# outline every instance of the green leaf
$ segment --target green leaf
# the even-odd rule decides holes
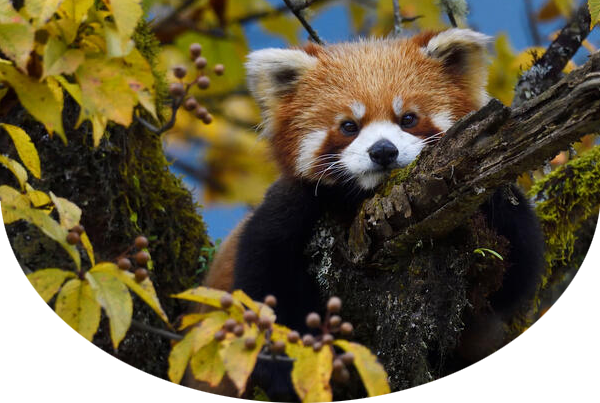
[[[73,20],[78,26],[87,14],[90,7],[94,4],[94,0],[64,0],[60,6],[58,11],[60,15],[65,17],[65,19]]]
[[[202,347],[191,357],[190,364],[190,368],[195,379],[209,383],[213,388],[219,385],[226,371],[221,357],[219,353],[220,343],[213,338],[210,342]]]
[[[333,344],[354,355],[354,365],[357,370],[370,397],[386,394],[390,393],[390,388],[387,380],[388,376],[382,365],[377,361],[377,357],[371,353],[369,349],[359,344],[340,339],[338,339]]]
[[[286,354],[291,358],[295,360],[293,366],[291,377],[295,390],[302,402],[328,402],[332,400],[332,393],[330,384],[330,380],[332,372],[332,353],[330,348],[323,348],[319,351],[315,352],[312,347],[303,346],[300,342],[296,344],[286,343]]]
[[[64,74],[70,74],[74,73],[84,60],[84,52],[78,49],[69,49],[65,43],[54,37],[50,37],[44,49],[43,65],[44,71],[42,78],[49,76]]]
[[[73,272],[55,268],[51,268],[37,271],[26,276],[32,285],[47,304],[59,290],[61,286],[67,279],[76,277]]]
[[[55,309],[56,313],[70,326],[88,340],[92,341],[94,335],[97,331],[100,323],[101,315],[100,305],[96,299],[95,292],[87,281],[82,281],[76,278],[66,283],[62,288],[56,300]]]
[[[66,145],[67,141],[64,131],[62,121],[62,115],[63,105],[62,92],[59,94],[52,90],[48,83],[39,82],[35,79],[21,73],[12,66],[5,63],[0,63],[0,81],[6,81],[15,91],[21,103],[33,117],[42,123],[50,134],[57,133]]]
[[[13,8],[10,0],[0,0],[0,50],[9,58],[15,62],[20,69],[25,72],[30,53],[34,46],[34,41],[35,29],[18,13]]]
[[[155,311],[164,322],[169,323],[168,317],[163,310],[158,299],[157,295],[152,283],[149,278],[139,283],[135,280],[135,275],[127,271],[120,270],[114,263],[106,262],[97,264],[89,271],[93,273],[100,272],[109,274],[125,284],[130,290],[134,292],[151,308]]]
[[[5,129],[12,139],[21,160],[29,170],[36,178],[40,179],[41,175],[41,171],[39,155],[28,134],[22,129],[16,126],[3,123],[0,123],[0,126]]]
[[[14,160],[3,155],[0,155],[0,163],[13,173],[13,174],[17,179],[20,185],[21,189],[25,189],[25,183],[27,182],[28,176],[26,171],[21,164]]]
[[[130,326],[133,310],[132,300],[129,291],[123,282],[108,273],[100,272],[90,272],[86,273],[85,277],[89,282],[96,294],[96,299],[104,309],[109,319],[111,337],[115,350],[125,336]]]
[[[257,358],[265,342],[265,338],[264,333],[258,331],[257,327],[255,325],[244,333],[244,337],[235,338],[228,344],[224,342],[220,353],[223,364],[228,376],[234,384],[238,390],[238,394],[242,395],[245,389],[247,381],[255,366]],[[245,340],[249,337],[253,337],[256,341],[256,345],[254,349],[250,350],[245,347]]]
[[[588,3],[588,7],[590,12],[591,18],[591,24],[590,29],[592,29],[600,20],[600,0],[589,0]]]
[[[64,198],[59,197],[55,196],[51,191],[49,194],[58,212],[60,221],[60,225],[67,230],[71,229],[79,223],[81,218],[82,212],[80,208],[75,204]]]

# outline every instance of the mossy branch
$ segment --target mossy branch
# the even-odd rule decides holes
[[[584,135],[598,131],[600,127],[600,51],[591,56],[588,62],[541,95],[517,108],[511,109],[494,100],[480,110],[467,116],[450,128],[444,138],[434,146],[425,149],[405,180],[392,179],[385,190],[367,202],[353,224],[350,236],[353,247],[353,263],[363,262],[372,251],[386,255],[398,253],[401,245],[409,245],[419,241],[440,237],[448,233],[476,211],[478,207],[495,189],[516,179],[521,173],[538,167]]]

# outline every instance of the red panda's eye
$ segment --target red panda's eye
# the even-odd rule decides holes
[[[349,136],[353,136],[357,134],[360,130],[359,126],[354,122],[352,121],[346,121],[341,124],[341,130],[344,135]]]
[[[417,125],[418,121],[418,117],[413,113],[407,113],[402,116],[400,122],[400,126],[403,128],[411,128]]]

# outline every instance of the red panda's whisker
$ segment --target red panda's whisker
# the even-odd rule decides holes
[[[342,163],[343,162],[339,160],[334,162],[329,166],[329,167],[323,170],[316,184],[315,189],[315,196],[319,195],[318,194],[318,187],[322,179],[327,172],[329,170],[333,168],[338,164]]]

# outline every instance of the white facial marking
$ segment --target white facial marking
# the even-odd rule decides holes
[[[450,112],[446,111],[441,112],[437,113],[431,115],[431,120],[438,129],[443,132],[447,131],[455,122],[455,120]]]
[[[398,125],[389,121],[378,121],[371,123],[363,128],[356,139],[342,152],[340,160],[347,171],[357,178],[359,185],[365,189],[371,189],[378,185],[386,177],[386,172],[377,164],[371,160],[368,150],[379,140],[386,139],[392,143],[398,150],[398,154],[395,167],[401,167],[410,164],[418,155],[424,147],[423,141],[416,137],[401,130]]]
[[[392,104],[393,110],[396,116],[400,117],[402,113],[403,107],[403,101],[401,97],[395,97]]]
[[[350,108],[353,114],[354,118],[358,121],[362,120],[365,115],[366,111],[366,106],[358,101],[353,101],[355,102],[351,103]]]
[[[296,170],[302,177],[309,173],[315,160],[316,153],[321,147],[327,136],[327,131],[317,131],[308,134],[301,140],[298,155],[296,162]]]

